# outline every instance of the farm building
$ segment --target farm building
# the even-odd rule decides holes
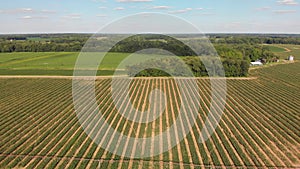
[[[294,61],[294,56],[290,55],[288,58],[289,61]]]
[[[254,61],[256,62],[251,62],[250,66],[262,66],[263,65],[261,61]]]

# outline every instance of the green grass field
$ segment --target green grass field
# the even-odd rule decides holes
[[[295,60],[299,60],[300,56],[300,45],[296,45],[282,44],[278,44],[274,45],[267,45],[273,53],[274,52],[278,57],[279,55],[280,59],[286,59],[291,55],[295,56]]]
[[[270,50],[271,51],[275,53],[281,52],[285,52],[287,51],[283,48],[276,46],[270,46],[272,45],[268,46],[268,47]]]
[[[35,168],[39,169],[50,168],[140,168],[268,168],[300,168],[300,128],[299,124],[300,118],[299,110],[300,76],[299,77],[300,61],[290,64],[283,64],[250,71],[251,76],[258,79],[231,79],[227,80],[228,87],[226,104],[223,116],[214,134],[205,143],[199,144],[197,141],[210,105],[210,83],[208,79],[202,79],[196,80],[200,90],[201,100],[192,99],[195,93],[186,91],[181,96],[174,80],[170,79],[134,79],[130,86],[130,97],[135,107],[143,111],[149,106],[148,99],[150,91],[154,89],[159,89],[163,91],[166,97],[166,109],[159,118],[149,123],[134,123],[120,115],[112,102],[109,78],[97,80],[95,88],[97,101],[107,122],[117,130],[132,137],[150,137],[164,131],[173,123],[178,113],[178,108],[180,101],[180,97],[184,97],[191,101],[184,112],[197,111],[196,124],[191,130],[187,137],[171,150],[159,155],[150,158],[138,159],[123,158],[113,154],[97,146],[84,132],[79,123],[74,109],[72,97],[72,81],[67,79],[13,78],[0,78],[0,168]],[[128,147],[133,153],[161,148],[161,144],[166,144],[175,139],[168,136],[166,140],[160,140],[156,145],[152,145],[149,150],[145,150],[124,145],[124,152]],[[189,80],[183,79],[180,81],[185,84],[187,90],[191,88]],[[120,99],[121,104],[124,111],[130,108]],[[195,110],[196,103],[201,105],[199,110]],[[156,99],[160,99],[162,95],[155,95]],[[120,90],[120,94],[127,94]],[[85,106],[89,108],[89,103]]]
[[[0,53],[0,75],[65,75],[69,76],[73,75],[73,70],[79,53],[73,52],[50,52],[36,53],[28,52],[26,53]],[[98,75],[112,75],[114,71],[122,59],[123,60],[128,54],[118,53],[109,53],[103,60],[99,68]]]

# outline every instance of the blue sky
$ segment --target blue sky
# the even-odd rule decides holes
[[[157,12],[169,14],[181,17],[192,23],[198,27],[204,32],[209,33],[280,33],[300,33],[300,0],[53,0],[49,1],[41,0],[12,0],[10,1],[2,1],[0,8],[0,18],[1,22],[0,33],[43,33],[66,32],[86,32],[91,33],[95,32],[104,25],[123,16],[144,12]]]

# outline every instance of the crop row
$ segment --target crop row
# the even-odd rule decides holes
[[[299,161],[299,126],[297,122],[299,118],[297,113],[299,105],[293,106],[279,99],[298,98],[296,94],[283,87],[287,83],[275,84],[279,86],[277,91],[265,82],[266,78],[262,77],[261,80],[228,80],[228,92],[225,109],[219,125],[212,136],[205,142],[199,144],[198,139],[203,140],[200,136],[208,116],[211,103],[215,103],[214,110],[221,110],[220,102],[211,98],[209,81],[204,79],[197,81],[197,87],[195,87],[190,79],[183,79],[177,80],[183,88],[181,93],[178,85],[174,79],[137,79],[132,82],[129,89],[129,93],[123,91],[128,90],[123,86],[116,94],[116,100],[113,100],[111,93],[111,80],[100,80],[96,82],[96,97],[99,109],[103,114],[102,118],[116,130],[125,135],[136,138],[151,137],[168,130],[180,115],[180,125],[176,126],[174,137],[169,134],[165,140],[161,139],[149,148],[145,149],[145,142],[141,145],[131,145],[128,139],[118,145],[112,144],[122,140],[115,133],[111,134],[104,130],[102,126],[95,124],[90,130],[99,136],[104,134],[105,139],[99,142],[106,141],[117,150],[123,149],[123,155],[128,151],[132,155],[139,153],[153,152],[157,149],[161,149],[175,141],[180,143],[163,154],[152,157],[144,158],[142,163],[137,160],[116,155],[103,149],[93,142],[86,134],[78,121],[73,105],[71,91],[72,87],[69,80],[48,80],[44,79],[26,80],[11,79],[6,81],[5,85],[1,84],[1,101],[6,101],[1,103],[0,122],[0,167],[54,168],[82,168],[89,167],[96,168],[99,164],[94,160],[103,160],[103,166],[114,168],[127,168],[158,165],[173,168],[183,168],[189,166],[217,166],[256,167],[294,167]],[[166,110],[156,119],[152,122],[146,123],[140,123],[132,122],[142,120],[137,111],[143,112],[150,110],[146,119],[150,119],[154,112],[163,108]],[[190,133],[183,140],[179,140],[180,132],[186,127],[190,128]],[[133,117],[133,121],[124,118],[117,110],[116,103],[121,111],[129,112],[129,116]],[[88,101],[82,100],[82,106],[87,110],[95,110]],[[84,123],[90,123],[94,117],[89,114],[83,114]],[[218,115],[214,114],[212,121],[207,122],[210,128],[216,122]],[[134,107],[122,99],[127,95],[130,99]],[[179,111],[184,100],[188,100],[181,113]],[[154,89],[163,91],[150,96],[149,95]],[[122,86],[125,81],[121,79],[116,82]],[[83,98],[87,93],[80,89]],[[12,155],[24,155],[23,158],[11,156]],[[157,101],[158,104],[150,104],[149,101]],[[192,115],[196,110],[198,115]],[[165,105],[160,104],[164,100]],[[205,135],[209,132],[204,130]]]

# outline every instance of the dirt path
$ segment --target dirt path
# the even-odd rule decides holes
[[[270,63],[262,66],[253,66],[249,68],[249,72],[251,72],[253,70],[267,68],[273,66],[281,65],[286,64],[292,64],[300,61],[290,61],[282,60],[282,61],[274,63]],[[250,79],[252,78],[257,79],[257,77],[249,77]],[[238,79],[240,78],[235,78]]]
[[[284,52],[288,52],[286,53],[293,51],[288,48],[284,47],[282,48],[286,51]]]
[[[58,76],[40,75],[33,76],[31,75],[0,75],[0,79],[10,79],[14,78],[19,79],[57,79],[73,79],[73,76]],[[228,79],[241,80],[254,80],[258,78],[256,77],[210,77],[174,77],[176,79],[225,79],[230,80]],[[117,78],[128,77],[126,76],[95,76],[97,77],[89,76],[76,76],[77,78],[81,79],[106,79]],[[173,77],[135,77],[133,78],[129,78],[132,79],[172,79]]]

